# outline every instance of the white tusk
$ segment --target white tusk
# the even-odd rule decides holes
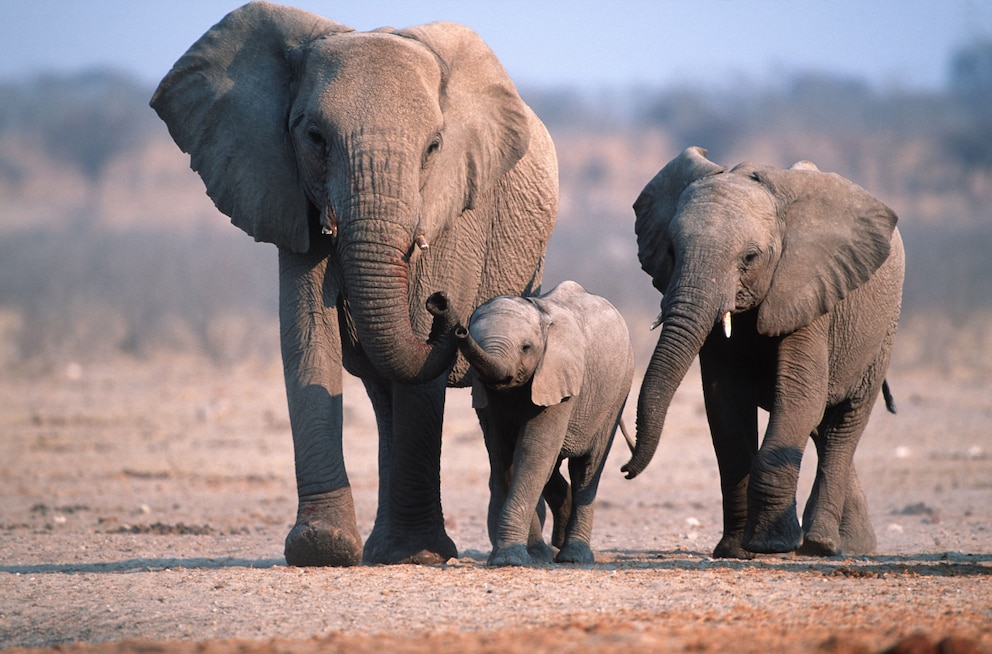
[[[426,251],[429,247],[426,237],[422,234],[418,234],[415,238],[415,242],[418,247],[421,251]]]
[[[652,322],[650,326],[650,330],[653,331],[663,323],[663,312],[659,312],[657,318]]]
[[[329,235],[333,237],[336,237],[337,230],[336,217],[332,207],[328,204],[325,204],[324,213],[323,211],[321,233],[324,235]]]
[[[731,312],[728,311],[723,315],[722,320],[725,335],[728,340],[731,336],[732,331],[731,316]]]

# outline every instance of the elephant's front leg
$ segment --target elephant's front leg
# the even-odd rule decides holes
[[[533,537],[532,523],[536,507],[557,463],[568,422],[569,408],[566,404],[559,404],[542,410],[522,427],[513,455],[512,479],[499,519],[496,542],[488,561],[489,565],[499,566],[514,565],[526,565],[551,562],[551,552],[541,537],[538,543]]]
[[[490,542],[495,548],[497,544],[500,518],[510,489],[513,472],[513,458],[517,440],[521,427],[521,417],[514,415],[516,409],[504,398],[494,393],[486,407],[477,410],[490,463],[490,473],[489,484],[490,496],[487,513],[487,525]],[[570,498],[568,483],[557,471],[549,481],[545,489],[545,497],[552,508],[556,535],[560,536],[556,546],[560,546],[570,508],[564,503]],[[550,561],[550,553],[543,540],[543,529],[545,514],[543,503],[539,502],[532,518],[528,543],[532,556],[543,557]]]
[[[334,298],[334,284],[327,273],[326,253],[316,252],[301,256],[280,249],[280,319],[281,345],[289,412],[293,437],[299,507],[295,525],[286,538],[285,555],[288,564],[297,566],[356,565],[361,561],[362,547],[351,490],[344,463],[342,447],[342,381],[341,350]]]
[[[457,556],[457,548],[445,531],[440,494],[440,466],[441,436],[447,373],[430,382],[420,385],[374,383],[366,384],[376,412],[380,438],[379,475],[380,493],[375,525],[365,546],[364,563],[403,563],[436,564]]]
[[[749,559],[755,555],[745,549],[742,544],[747,517],[747,491],[751,465],[757,451],[758,434],[757,413],[757,396],[754,379],[745,370],[727,364],[733,357],[705,347],[700,352],[705,408],[720,475],[723,507],[723,535],[713,551],[713,557]],[[721,332],[717,338],[725,338]]]
[[[490,496],[487,512],[487,529],[491,545],[495,546],[497,541],[499,520],[511,483],[513,453],[518,429],[515,423],[507,420],[504,415],[505,411],[495,408],[498,402],[496,398],[488,399],[487,406],[476,410],[480,426],[482,430],[490,466],[489,488]]]
[[[822,418],[826,401],[828,384],[828,360],[825,335],[815,328],[815,323],[785,338],[780,345],[775,394],[764,439],[753,461],[748,482],[747,522],[743,542],[744,549],[758,553],[784,553],[796,550],[802,542],[802,534],[797,516],[796,495],[801,462],[808,439]]]

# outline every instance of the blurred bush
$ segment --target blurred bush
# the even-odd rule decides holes
[[[631,205],[641,189],[663,164],[688,145],[708,147],[710,159],[729,165],[748,159],[786,167],[803,158],[858,182],[897,211],[909,255],[902,327],[894,364],[992,372],[992,333],[984,321],[992,312],[992,133],[992,43],[973,43],[962,49],[950,63],[948,88],[938,93],[872,88],[859,81],[820,74],[798,75],[774,87],[742,86],[733,89],[641,88],[595,94],[569,89],[522,89],[525,98],[548,125],[559,152],[562,212],[548,251],[545,287],[572,278],[613,301],[628,318],[640,361],[645,361],[656,336],[647,330],[661,300],[637,262]],[[220,364],[278,356],[276,251],[236,231],[210,204],[202,185],[147,104],[152,90],[116,73],[105,71],[0,85],[0,368],[10,369],[118,356],[144,357],[173,352],[195,353]]]

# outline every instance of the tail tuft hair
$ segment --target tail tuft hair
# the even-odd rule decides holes
[[[897,414],[897,409],[895,401],[893,397],[886,378],[884,381],[883,379],[882,392],[886,407],[889,412],[893,414]]]

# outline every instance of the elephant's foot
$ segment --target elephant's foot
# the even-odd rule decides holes
[[[876,536],[873,528],[870,523],[862,526],[858,529],[849,529],[843,521],[840,528],[841,544],[843,554],[855,556],[870,554],[875,552],[877,544]]]
[[[458,555],[457,549],[453,541],[447,534],[442,525],[433,531],[422,533],[395,533],[392,529],[376,527],[366,543],[362,562],[366,564],[409,564],[432,565],[442,564]]]
[[[362,557],[362,545],[356,522],[354,506],[350,486],[329,492],[300,499],[296,523],[286,538],[284,553],[289,566],[350,566],[360,564]]]
[[[552,563],[553,558],[550,550],[544,542],[529,546],[522,544],[516,544],[508,546],[494,548],[486,564],[495,567],[506,566],[527,566]]]
[[[527,546],[522,544],[518,544],[502,548],[494,548],[487,562],[488,566],[526,566],[531,565],[531,558]]]
[[[768,515],[769,511],[762,511],[760,516],[753,519],[749,516],[742,543],[743,548],[753,553],[785,553],[795,551],[800,545],[802,541],[802,532],[796,514],[796,507],[794,501],[785,509],[778,512],[774,515]]]
[[[823,535],[818,535],[810,533],[805,537],[801,546],[796,550],[797,554],[805,556],[831,557],[840,555],[842,552],[839,538]]]
[[[594,563],[594,556],[589,544],[581,541],[572,540],[566,542],[560,550],[555,558],[556,563],[585,564],[590,564]]]
[[[872,553],[876,550],[877,542],[875,532],[869,517],[867,499],[861,490],[859,482],[855,482],[848,494],[839,526],[840,540],[843,553],[849,555],[863,555]]]
[[[527,549],[532,563],[537,564],[550,564],[553,560],[553,554],[550,548],[541,539],[541,541],[528,545]]]
[[[876,544],[876,539],[874,531],[870,524],[864,525],[846,525],[842,523],[839,530],[832,531],[814,526],[804,537],[803,543],[797,551],[800,555],[825,557],[842,555],[853,556],[869,554],[875,550]]]
[[[715,548],[712,557],[717,558],[754,559],[755,553],[745,549],[742,544],[743,536],[742,531],[729,534],[725,534],[721,539]]]

